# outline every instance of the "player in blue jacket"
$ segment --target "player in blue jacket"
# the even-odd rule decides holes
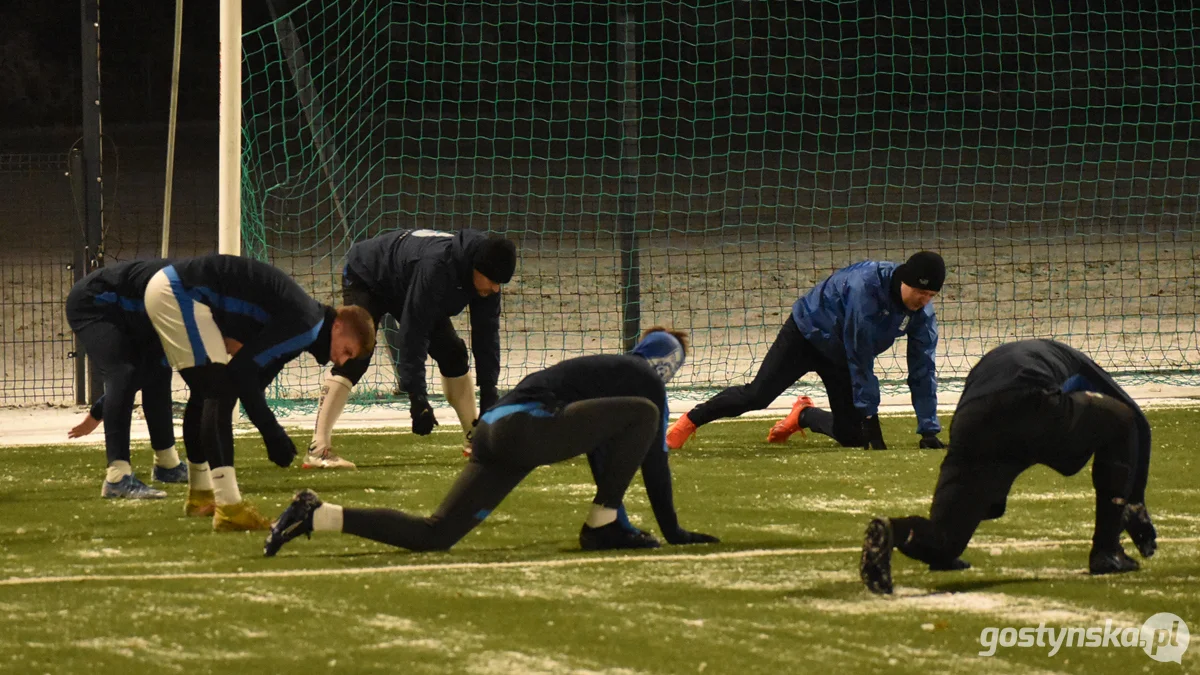
[[[271,557],[288,541],[316,530],[341,532],[416,551],[448,549],[481,523],[533,469],[587,454],[598,491],[579,537],[584,550],[658,547],[658,539],[630,525],[623,515],[622,498],[639,466],[659,528],[670,544],[715,543],[715,536],[683,530],[674,509],[668,455],[664,446],[667,406],[665,384],[684,363],[686,347],[683,334],[652,327],[630,354],[585,356],[567,360],[528,376],[481,417],[474,436],[474,450],[468,463],[437,510],[426,518],[395,510],[353,508],[324,503],[310,490],[302,490],[273,526],[263,552]]]
[[[212,515],[215,530],[269,529],[270,523],[251,505],[242,501],[233,466],[232,413],[239,399],[263,439],[272,462],[287,467],[296,455],[295,446],[266,403],[264,391],[286,363],[307,351],[320,363],[340,364],[369,352],[374,347],[375,327],[367,311],[354,305],[335,309],[317,302],[284,272],[266,263],[236,256],[215,254],[177,261],[157,272],[146,285],[145,308],[170,363],[189,385],[190,395],[184,414],[184,438],[189,460],[189,491],[184,514],[199,516]]]
[[[802,396],[796,401],[790,414],[771,428],[767,441],[782,444],[793,434],[806,428],[833,438],[844,447],[886,449],[877,414],[881,396],[874,368],[875,357],[890,348],[898,337],[907,336],[908,383],[917,417],[920,448],[945,448],[937,435],[941,429],[936,412],[937,398],[935,355],[938,337],[935,313],[931,303],[945,280],[945,264],[937,253],[925,251],[913,255],[903,264],[863,261],[837,271],[798,300],[751,384],[729,388],[680,417],[667,434],[668,448],[680,449],[698,427],[718,419],[738,416],[748,411],[764,409],[808,372],[816,372],[823,381],[830,403],[829,412],[814,406],[810,398]]]

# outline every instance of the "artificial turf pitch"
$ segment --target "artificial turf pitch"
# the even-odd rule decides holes
[[[793,438],[785,447],[766,444],[767,419],[710,424],[672,457],[676,503],[683,527],[718,535],[723,543],[626,553],[582,553],[576,537],[594,490],[583,459],[536,471],[483,524],[449,552],[415,554],[348,536],[323,533],[293,541],[275,559],[262,558],[262,533],[214,533],[208,520],[182,517],[183,486],[167,486],[167,500],[137,502],[100,500],[103,452],[94,446],[0,448],[0,672],[239,673],[379,672],[400,673],[835,673],[1200,672],[1200,641],[1177,664],[1155,662],[1139,647],[1114,647],[998,647],[995,656],[979,656],[985,628],[1139,626],[1153,614],[1170,611],[1200,630],[1200,409],[1150,411],[1155,437],[1148,505],[1159,530],[1160,551],[1133,575],[1093,578],[1084,573],[1095,508],[1088,469],[1069,480],[1039,466],[1018,479],[1005,518],[984,524],[964,557],[975,566],[969,571],[933,573],[897,554],[894,597],[871,596],[858,580],[857,563],[863,528],[872,515],[926,513],[943,452],[917,449],[912,418],[885,419],[886,453],[839,448],[823,437]],[[303,486],[334,503],[427,512],[435,507],[462,465],[457,432],[420,438],[405,432],[335,436],[338,452],[358,463],[358,471],[322,472],[275,468],[255,436],[238,438],[238,472],[243,494],[273,518]],[[658,533],[639,478],[625,501],[635,522]],[[135,450],[135,470],[148,479],[150,449]]]

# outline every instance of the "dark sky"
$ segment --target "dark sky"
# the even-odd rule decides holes
[[[0,0],[0,126],[11,128],[78,124],[80,119],[80,44],[81,10],[79,1]],[[100,5],[103,115],[106,123],[166,121],[169,102],[175,3],[171,0],[104,0]],[[216,0],[186,0],[184,16],[179,115],[181,121],[217,118],[218,16]],[[264,0],[245,0],[243,29],[259,26],[267,20]]]

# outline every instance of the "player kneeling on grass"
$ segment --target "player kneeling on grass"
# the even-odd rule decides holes
[[[501,286],[511,280],[516,265],[516,246],[504,238],[466,229],[456,233],[422,230],[397,230],[356,244],[349,250],[343,277],[343,301],[366,308],[378,326],[384,316],[390,315],[399,323],[399,331],[386,334],[400,380],[398,388],[409,395],[413,434],[429,435],[437,423],[428,398],[425,377],[426,357],[432,356],[441,373],[443,394],[456,412],[464,433],[464,452],[469,452],[471,431],[476,420],[476,404],[466,345],[456,332],[450,319],[470,306],[471,348],[475,358],[482,410],[495,404],[500,366],[499,318]],[[335,364],[324,381],[314,433],[303,468],[354,468],[354,464],[338,456],[332,449],[332,430],[353,388],[369,367],[371,352],[344,364]]]
[[[1138,570],[1139,563],[1127,556],[1120,542],[1121,531],[1127,531],[1144,558],[1156,551],[1156,533],[1145,505],[1151,434],[1147,419],[1134,401],[1098,365],[1078,350],[1051,340],[1027,340],[1003,345],[986,354],[970,372],[951,425],[950,449],[943,461],[929,517],[877,518],[867,526],[860,565],[861,577],[869,589],[877,593],[892,593],[891,556],[893,548],[936,569],[962,569],[968,565],[958,560],[982,520],[1001,518],[1015,477],[1036,464],[1043,464],[1068,477],[1079,472],[1093,456],[1092,479],[1096,495],[1095,527],[1088,571],[1097,575]]]
[[[926,251],[912,255],[906,263],[863,261],[837,271],[797,301],[751,384],[731,387],[680,417],[667,434],[668,447],[680,449],[697,428],[714,420],[737,416],[749,411],[764,409],[808,372],[818,373],[829,396],[830,412],[814,407],[810,397],[799,396],[788,416],[773,426],[766,440],[779,444],[806,428],[835,439],[841,446],[886,449],[877,413],[880,400],[879,382],[873,371],[875,358],[891,347],[897,337],[907,335],[908,382],[917,416],[920,448],[943,449],[938,433],[935,357],[938,335],[932,300],[941,289],[945,276],[945,264],[938,254]]]
[[[154,480],[166,483],[181,483],[187,480],[187,466],[180,460],[174,446],[171,404],[171,370],[164,361],[161,345],[146,314],[143,298],[146,286],[152,276],[169,263],[165,260],[121,262],[98,269],[77,282],[68,295],[66,309],[68,323],[79,338],[89,359],[96,364],[103,379],[105,393],[95,401],[86,419],[69,432],[70,439],[87,435],[103,420],[108,470],[100,496],[107,498],[155,499],[166,497],[166,493],[146,485],[131,472],[130,429],[135,394],[141,389],[144,414],[155,455]]]
[[[658,547],[658,540],[633,526],[623,517],[622,499],[639,465],[659,527],[670,544],[715,543],[716,537],[681,529],[674,509],[671,477],[664,440],[667,408],[666,384],[685,360],[685,335],[658,328],[649,330],[630,354],[586,356],[570,359],[530,375],[482,416],[473,436],[473,454],[435,514],[424,518],[389,509],[357,509],[322,503],[311,490],[301,491],[275,524],[265,544],[264,554],[271,557],[288,541],[316,530],[339,531],[415,551],[448,549],[480,523],[533,469],[587,454],[598,491],[579,537],[584,550]]]
[[[373,350],[375,330],[369,314],[360,307],[331,308],[312,299],[286,274],[268,264],[241,257],[215,254],[175,262],[155,274],[146,288],[145,306],[170,363],[190,386],[190,396],[184,412],[183,434],[189,457],[189,490],[184,513],[194,516],[212,515],[215,530],[269,530],[270,524],[253,506],[242,501],[235,476],[232,413],[239,399],[249,418],[262,435],[270,459],[281,467],[289,466],[296,454],[295,446],[266,403],[264,391],[285,364],[307,350],[319,362],[340,364]]]

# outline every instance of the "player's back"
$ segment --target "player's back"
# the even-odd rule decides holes
[[[1081,352],[1065,344],[1046,339],[1033,339],[1007,343],[987,352],[971,370],[966,379],[959,405],[990,395],[1008,391],[1057,389],[1073,376],[1077,374],[1085,363],[1091,363],[1090,359]]]
[[[214,320],[225,336],[244,341],[269,324],[293,324],[314,325],[324,317],[324,307],[312,298],[284,272],[266,263],[238,256],[214,254],[177,261],[172,265],[183,290],[212,310]]]
[[[596,398],[634,396],[647,398],[661,408],[666,398],[665,386],[653,368],[644,358],[634,355],[589,355],[566,360],[525,377],[516,387],[497,402],[497,406],[530,401],[565,404]]]

